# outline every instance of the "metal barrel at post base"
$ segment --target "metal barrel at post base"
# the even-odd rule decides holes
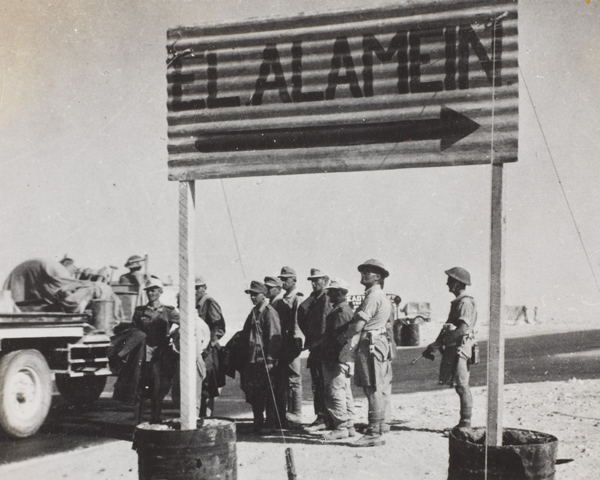
[[[419,346],[420,342],[420,322],[416,319],[412,320],[406,319],[403,323],[400,330],[400,346]]]
[[[236,426],[233,420],[221,418],[210,418],[198,423],[198,428],[191,430],[181,430],[178,421],[171,421],[156,425],[145,423],[137,425],[134,436],[133,449],[138,452],[139,480],[237,480]]]
[[[449,461],[448,480],[555,480],[555,466],[558,447],[558,439],[552,435],[535,431],[507,428],[503,430],[503,440],[501,446],[488,447],[486,460],[485,431],[484,427],[464,430],[454,429],[449,435]]]

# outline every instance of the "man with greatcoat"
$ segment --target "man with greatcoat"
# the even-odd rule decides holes
[[[289,426],[299,426],[302,422],[302,385],[301,362],[300,354],[303,346],[303,335],[298,324],[298,310],[304,299],[304,295],[296,287],[297,278],[296,271],[288,266],[283,266],[278,277],[281,281],[284,292],[283,302],[287,308],[283,309],[283,304],[278,310],[282,324],[282,330],[284,330],[283,324],[287,325],[283,339],[284,347],[283,362],[288,363],[284,370],[288,381],[285,386],[287,398],[287,418]]]
[[[358,266],[361,277],[361,283],[365,288],[365,298],[355,312],[353,319],[344,333],[337,338],[341,344],[357,345],[355,353],[355,386],[362,386],[368,401],[368,427],[366,433],[354,444],[358,446],[378,446],[386,444],[382,434],[382,425],[385,421],[385,415],[386,405],[390,402],[392,377],[391,356],[391,347],[386,326],[391,314],[392,307],[383,290],[384,280],[390,275],[383,263],[375,259],[370,259]]]
[[[240,341],[242,351],[241,366],[241,387],[245,394],[246,400],[252,407],[254,420],[253,425],[254,432],[259,434],[277,427],[276,418],[273,383],[273,372],[280,354],[281,338],[281,329],[278,314],[269,303],[267,296],[268,290],[262,282],[252,281],[249,289],[245,290],[254,305],[244,324]]]
[[[203,356],[206,367],[206,376],[203,382],[202,389],[202,400],[200,410],[200,417],[211,417],[214,411],[214,398],[219,396],[219,388],[225,386],[225,380],[222,366],[219,365],[219,355],[221,348],[219,341],[225,333],[226,328],[224,319],[221,308],[216,300],[207,294],[207,287],[206,282],[202,276],[195,277],[195,288],[196,308],[199,316],[209,327],[211,334],[210,342],[204,351]]]
[[[313,293],[300,305],[298,313],[298,322],[301,330],[305,336],[305,349],[309,350],[307,365],[311,374],[314,411],[318,418],[311,424],[305,430],[310,433],[326,429],[329,425],[326,425],[327,413],[325,405],[325,394],[321,355],[321,346],[325,329],[325,319],[332,309],[330,300],[326,294],[325,288],[329,282],[329,277],[324,271],[313,268],[308,279],[312,283]]]
[[[267,296],[270,302],[270,306],[274,308],[278,315],[280,320],[281,332],[281,343],[280,354],[272,375],[277,412],[276,421],[276,428],[288,428],[286,413],[287,373],[286,369],[287,365],[288,352],[290,345],[288,340],[290,327],[289,322],[289,309],[287,305],[283,300],[284,293],[281,280],[272,276],[268,276],[264,278],[264,283],[267,289]]]

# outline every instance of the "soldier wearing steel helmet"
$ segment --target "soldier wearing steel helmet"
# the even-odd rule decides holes
[[[460,267],[455,267],[446,271],[448,289],[456,298],[452,301],[448,318],[436,341],[428,346],[423,355],[433,361],[435,351],[440,350],[442,355],[439,378],[439,383],[454,387],[460,399],[460,420],[457,428],[471,428],[471,421],[473,400],[469,385],[471,352],[474,340],[474,330],[477,320],[477,307],[474,299],[465,293],[466,286],[471,285],[471,279],[468,271]]]
[[[357,267],[361,275],[361,283],[365,288],[365,298],[357,309],[346,331],[338,337],[338,341],[344,345],[340,354],[340,360],[345,357],[348,346],[357,346],[354,356],[355,362],[355,386],[362,386],[368,401],[368,427],[366,433],[356,442],[355,446],[379,446],[385,444],[382,428],[385,421],[385,412],[390,400],[392,375],[391,358],[391,345],[386,326],[392,311],[392,305],[383,291],[384,281],[390,274],[381,261],[374,259],[369,259]]]

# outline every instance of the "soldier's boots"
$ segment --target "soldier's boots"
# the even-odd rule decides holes
[[[368,428],[365,434],[354,443],[354,446],[359,447],[364,447],[381,446],[386,444],[385,440],[379,431],[379,429],[375,431]]]
[[[347,438],[350,436],[348,428],[343,427],[339,427],[331,431],[322,437],[322,440],[327,442],[332,441],[334,441]]]
[[[390,424],[385,422],[381,422],[380,428],[382,434],[389,433],[391,430]]]
[[[381,428],[382,419],[383,415],[378,412],[369,412],[369,424],[366,433],[360,438],[356,441],[354,445],[358,447],[362,447],[381,446],[386,444],[385,440],[382,435]]]
[[[356,435],[356,431],[354,426],[349,426],[348,429],[349,437],[355,437]]]
[[[323,418],[317,417],[317,419],[310,425],[304,428],[305,433],[314,433],[322,431],[327,429],[326,423],[325,422]]]

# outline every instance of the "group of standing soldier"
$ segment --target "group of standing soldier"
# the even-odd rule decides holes
[[[346,299],[349,289],[348,282],[338,278],[331,278],[322,270],[312,269],[309,277],[313,290],[306,300],[295,290],[296,273],[291,267],[283,267],[278,278],[265,277],[263,282],[253,280],[247,291],[254,306],[247,318],[237,345],[242,354],[240,360],[241,386],[254,413],[254,432],[259,433],[275,429],[300,427],[301,418],[301,385],[299,356],[303,348],[309,351],[307,366],[310,372],[316,420],[304,429],[310,433],[328,431],[322,437],[322,441],[332,441],[354,436],[354,404],[350,382],[354,373],[356,386],[362,386],[369,402],[369,424],[366,432],[355,444],[365,446],[385,444],[382,435],[389,427],[390,400],[392,375],[391,362],[393,351],[389,325],[392,311],[391,304],[382,290],[388,271],[381,262],[371,259],[360,265],[361,282],[366,290],[365,299],[354,313]]]
[[[379,260],[370,259],[357,266],[365,291],[364,300],[354,311],[348,302],[349,285],[345,280],[328,275],[320,269],[311,269],[309,278],[313,291],[306,299],[296,288],[297,276],[293,268],[284,266],[278,276],[266,276],[263,281],[252,281],[246,292],[254,304],[241,330],[227,344],[229,368],[233,365],[240,374],[240,385],[253,412],[253,431],[258,434],[284,429],[302,429],[309,433],[320,434],[323,441],[333,441],[355,436],[354,419],[354,403],[351,386],[352,376],[356,386],[362,387],[368,402],[368,426],[363,436],[353,443],[358,446],[376,446],[386,444],[382,435],[390,431],[392,369],[395,347],[392,331],[392,305],[382,289],[389,272]],[[431,360],[438,349],[442,354],[439,382],[455,387],[461,405],[459,427],[470,427],[472,399],[469,387],[469,374],[477,313],[474,300],[464,292],[471,279],[467,270],[456,267],[446,271],[449,291],[455,295],[447,322],[435,342],[428,346],[423,355]],[[141,384],[152,395],[162,400],[172,382],[174,400],[178,399],[178,362],[173,363],[171,352],[177,344],[176,325],[180,321],[175,309],[159,304],[162,286],[156,278],[148,278],[145,288],[150,303],[135,309],[132,328],[146,335],[144,352],[140,353],[143,365]],[[225,383],[222,348],[219,343],[225,332],[225,322],[219,304],[207,294],[206,281],[201,277],[196,277],[197,336],[205,338],[198,345],[199,416],[210,416],[220,389]],[[302,426],[302,381],[300,355],[303,350],[308,350],[307,366],[311,380],[315,421],[306,427]],[[125,356],[131,349],[131,340],[117,353]]]

